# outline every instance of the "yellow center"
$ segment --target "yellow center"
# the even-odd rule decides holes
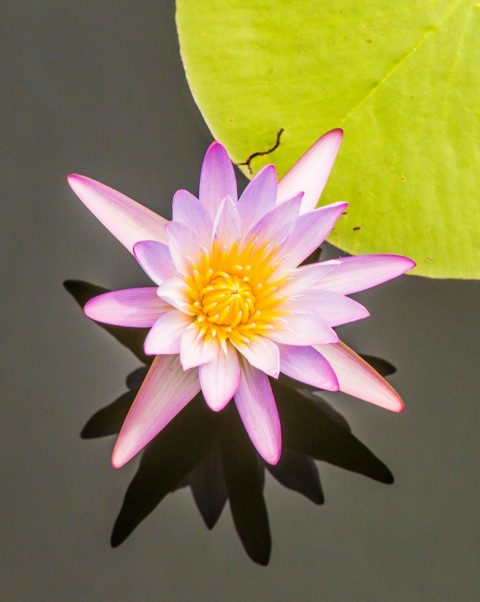
[[[240,249],[236,243],[230,249],[222,248],[215,241],[210,251],[203,252],[198,263],[192,264],[190,273],[186,276],[187,290],[190,302],[188,309],[194,315],[194,323],[202,336],[216,338],[224,349],[227,340],[239,343],[248,343],[258,335],[264,335],[270,330],[276,327],[285,312],[277,308],[283,299],[276,291],[286,281],[286,277],[278,274],[275,250],[270,249],[268,244],[256,246],[252,240]]]
[[[202,289],[201,294],[201,304],[204,315],[208,318],[211,323],[226,326],[234,327],[240,323],[247,321],[255,312],[255,303],[256,297],[248,281],[236,274],[229,274],[226,272],[222,271],[213,275],[209,284]]]

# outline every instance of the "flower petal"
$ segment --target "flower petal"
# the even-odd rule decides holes
[[[218,341],[210,337],[204,337],[194,325],[183,332],[180,345],[180,359],[184,370],[212,361],[220,353],[220,347]]]
[[[337,260],[331,260],[323,262],[311,264],[299,267],[293,270],[286,283],[279,288],[277,293],[283,297],[290,297],[309,289],[314,285],[318,284],[325,276],[329,272],[337,265],[340,265],[341,262]]]
[[[234,398],[239,413],[246,430],[254,446],[265,461],[271,464],[275,464],[279,461],[281,454],[281,430],[280,421],[274,397],[267,375],[250,365],[243,357],[240,362],[242,375],[239,386]]]
[[[247,231],[267,213],[274,209],[277,195],[277,176],[275,167],[272,165],[267,165],[252,179],[239,199],[237,207],[239,212],[242,224],[242,230]]]
[[[92,319],[104,323],[115,325],[141,328],[150,327],[158,320],[161,315],[171,309],[166,302],[158,298],[155,286],[146,288],[137,288],[120,290],[104,293],[89,300],[84,307],[85,314]]]
[[[152,241],[140,241],[134,245],[133,252],[135,257],[146,274],[156,283],[160,285],[165,281],[178,275],[172,260],[168,246],[163,243]]]
[[[325,134],[307,150],[305,154],[299,159],[280,181],[278,187],[278,199],[277,203],[281,203],[294,193],[301,191],[305,193],[300,210],[300,215],[309,212],[315,208],[322,193],[331,171],[343,137],[343,131],[339,129],[334,129]]]
[[[144,343],[144,351],[146,355],[164,355],[180,353],[180,341],[185,329],[192,323],[192,318],[181,311],[174,309],[164,314],[158,319],[149,332]]]
[[[173,220],[180,222],[191,228],[196,234],[197,239],[202,245],[207,246],[210,244],[212,236],[212,220],[204,204],[199,201],[194,195],[185,190],[179,190],[174,195],[172,208]]]
[[[230,196],[236,203],[237,199],[237,187],[235,175],[232,164],[224,147],[218,142],[214,142],[208,149],[203,162],[200,179],[200,187],[199,194],[200,200],[205,206],[212,220],[214,219],[221,201],[227,196]]]
[[[280,369],[282,373],[296,380],[321,389],[332,391],[338,391],[339,387],[338,381],[334,371],[327,361],[317,350],[310,346],[299,346],[279,345],[280,353]]]
[[[177,355],[170,356],[157,356],[153,362],[120,431],[112,456],[112,463],[115,468],[121,467],[135,455],[159,433],[187,404],[200,391],[197,370],[184,371],[181,366]]]
[[[207,363],[203,364],[199,367],[199,378],[202,391],[206,401],[210,408],[215,411],[219,411],[224,408],[233,397],[238,387],[240,380],[240,366],[237,351],[229,344],[226,345],[226,353],[221,349],[214,359]]]
[[[332,229],[339,217],[348,205],[347,203],[340,202],[325,206],[310,212],[308,214],[300,215],[294,224],[287,240],[282,247],[282,251],[285,255],[284,265],[292,267],[296,267],[317,248],[321,245]]]
[[[213,230],[213,236],[218,240],[220,244],[229,246],[240,239],[241,231],[241,226],[240,217],[236,208],[236,204],[230,197],[226,197],[221,203],[214,221]]]
[[[269,338],[278,343],[297,346],[309,346],[307,345],[334,343],[338,341],[336,333],[320,318],[315,313],[307,311],[300,311],[291,313],[282,318],[283,322],[281,326],[269,332]]]
[[[244,238],[244,240],[248,241],[254,238],[258,246],[264,243],[269,243],[278,247],[282,244],[286,237],[290,232],[297,218],[303,192],[299,194],[289,199],[282,204],[266,214],[250,229]]]
[[[378,374],[370,365],[343,343],[339,343],[331,345],[315,345],[316,349],[326,358],[336,373],[339,383],[340,391],[395,412],[401,412],[404,408],[402,400],[398,394],[389,383]]]
[[[157,290],[157,296],[176,308],[185,313],[192,315],[189,309],[190,300],[187,294],[187,286],[184,280],[177,278],[171,278],[160,285]]]
[[[174,264],[178,272],[185,274],[189,272],[191,265],[197,261],[202,249],[199,241],[194,230],[188,226],[180,222],[169,222],[165,227],[169,250]]]
[[[317,288],[328,290],[343,294],[350,294],[367,289],[397,277],[415,267],[415,262],[407,257],[396,255],[374,254],[339,258],[340,264],[336,267],[319,282]]]
[[[164,218],[119,192],[90,178],[76,174],[70,174],[67,179],[69,184],[75,193],[86,206],[109,231],[131,252],[135,243],[141,240],[152,240],[165,242],[164,226],[167,222]]]
[[[334,327],[368,317],[370,315],[367,309],[362,305],[356,301],[345,296],[330,291],[316,290],[310,290],[300,295],[295,299],[290,300],[283,305],[297,311],[310,311],[317,315],[327,324],[331,327]]]
[[[248,344],[237,341],[231,341],[235,347],[245,358],[248,362],[260,370],[277,379],[280,369],[280,356],[278,346],[272,340],[258,336],[251,339]]]

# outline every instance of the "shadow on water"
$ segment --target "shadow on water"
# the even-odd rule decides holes
[[[267,509],[263,493],[266,469],[282,485],[303,495],[316,504],[322,504],[324,500],[318,469],[315,460],[320,460],[387,484],[393,483],[393,474],[352,432],[346,420],[311,388],[286,378],[272,381],[282,426],[283,451],[280,462],[273,467],[262,460],[250,442],[233,402],[219,413],[211,412],[200,394],[165,427],[143,451],[138,470],[127,490],[122,507],[114,525],[111,541],[113,547],[119,546],[168,494],[184,487],[189,487],[199,511],[208,529],[214,528],[228,500],[237,532],[248,555],[259,564],[268,565],[271,549],[271,538]],[[144,365],[127,376],[126,382],[128,390],[116,400],[93,415],[82,430],[81,436],[87,439],[114,435],[118,433],[149,366]],[[144,329],[120,328],[99,324],[147,365],[151,359],[143,354]],[[107,291],[100,287],[79,281],[66,281],[65,286],[82,308],[88,299]],[[363,355],[384,376],[396,370],[385,360]]]

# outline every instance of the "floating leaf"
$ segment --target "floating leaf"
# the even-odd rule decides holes
[[[351,254],[383,252],[410,255],[418,264],[415,274],[435,277],[480,278],[480,180],[478,176],[480,156],[478,57],[480,53],[480,8],[477,2],[442,0],[407,0],[401,4],[385,0],[359,1],[315,0],[246,0],[239,2],[228,0],[177,0],[177,20],[182,56],[191,90],[214,136],[221,140],[242,170],[257,172],[264,164],[274,162],[281,175],[324,131],[342,126],[347,134],[322,203],[345,199],[351,203],[347,213],[328,240]]]

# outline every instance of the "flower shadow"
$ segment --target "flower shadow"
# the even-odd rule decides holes
[[[168,494],[184,487],[189,487],[202,518],[209,529],[214,527],[228,501],[237,532],[247,553],[253,561],[263,565],[268,564],[272,543],[267,510],[264,496],[265,468],[282,485],[305,496],[316,504],[322,504],[324,500],[316,459],[385,483],[393,483],[392,473],[352,432],[346,420],[312,389],[283,378],[272,382],[281,420],[283,435],[283,452],[279,463],[274,467],[263,461],[250,442],[233,402],[219,413],[211,412],[200,394],[165,427],[143,451],[138,469],[126,492],[122,507],[114,525],[111,541],[113,547],[119,546]],[[83,428],[81,436],[89,439],[117,434],[147,371],[146,365],[131,373],[126,379],[128,390],[115,401],[94,414]],[[139,358],[142,348],[137,345],[143,334],[136,329],[105,328]],[[78,281],[70,281],[64,284],[81,306],[91,297],[99,293],[99,287]],[[377,358],[365,358],[385,375],[395,370],[389,363]]]

